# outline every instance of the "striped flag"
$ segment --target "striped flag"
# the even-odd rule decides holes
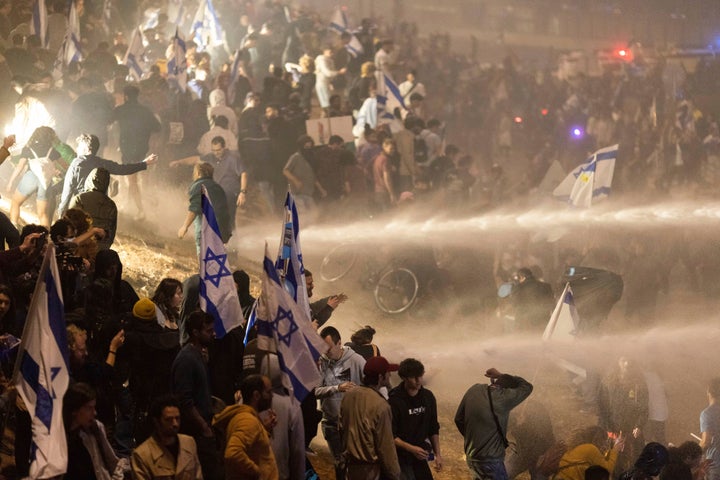
[[[201,194],[202,224],[200,244],[200,285],[199,292],[201,309],[214,317],[215,321],[214,325],[217,338],[221,338],[229,331],[241,325],[244,319],[232,274],[229,268],[227,255],[213,207],[204,185]]]
[[[29,478],[51,478],[66,473],[68,459],[66,439],[62,413],[62,401],[69,384],[68,346],[61,285],[53,244],[49,244],[42,264],[29,309],[16,362],[14,378],[18,391],[26,406],[32,422],[32,437]]]
[[[351,35],[351,39],[349,43],[345,45],[345,47],[349,54],[355,58],[364,53],[363,46],[354,34],[350,29],[345,10],[341,8],[336,8],[330,21],[330,28],[339,34],[348,33]]]
[[[596,151],[585,163],[575,168],[552,193],[557,199],[567,201],[571,206],[589,208],[594,201],[606,197],[610,194],[618,148],[618,144]]]
[[[284,286],[292,298],[307,315],[311,317],[309,302],[305,277],[305,272],[299,238],[300,225],[297,209],[292,194],[288,191],[284,207],[285,219],[281,235],[281,242],[275,266],[280,275],[284,280]]]
[[[376,73],[377,87],[377,114],[378,124],[386,123],[395,119],[394,111],[399,108],[402,111],[407,110],[402,96],[397,85],[389,74],[379,71]]]
[[[143,35],[139,27],[134,30],[134,31],[127,51],[124,58],[123,63],[128,66],[130,75],[137,81],[141,80],[146,68],[145,55],[146,50],[143,39]]]
[[[579,325],[579,316],[575,305],[573,293],[569,283],[567,283],[552,314],[543,334],[543,340],[547,341],[551,338],[562,339],[573,338],[577,333],[577,329]]]
[[[34,7],[33,6],[32,21],[30,26],[31,33],[39,37],[43,48],[47,48],[49,39],[47,35],[48,23],[48,18],[45,0],[36,0]]]
[[[63,52],[63,61],[66,66],[73,62],[80,62],[83,58],[81,43],[80,24],[79,17],[75,0],[73,0],[70,9],[68,17],[68,29],[61,49]]]
[[[266,243],[262,279],[262,292],[258,300],[257,321],[258,334],[257,338],[259,350],[277,353],[283,376],[283,384],[299,402],[303,401],[310,391],[320,385],[321,379],[317,364],[319,356],[328,350],[328,346],[314,328],[307,313],[293,299],[283,286],[273,263],[269,257],[268,248]]]
[[[179,27],[176,27],[176,33],[173,39],[169,52],[167,65],[168,73],[168,82],[173,85],[178,89],[184,92],[187,90],[187,70],[186,47],[185,41],[179,32]]]
[[[224,42],[224,34],[218,18],[217,13],[212,3],[212,0],[201,0],[192,23],[191,30],[191,35],[196,45],[198,51],[204,51],[210,47],[221,46]]]

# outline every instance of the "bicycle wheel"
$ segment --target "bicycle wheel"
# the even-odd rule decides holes
[[[334,282],[344,277],[352,268],[356,261],[358,253],[356,244],[345,243],[335,247],[324,257],[320,267],[320,274],[322,279],[328,282]]]
[[[411,270],[404,268],[394,268],[382,274],[374,290],[374,295],[377,306],[384,312],[388,314],[396,314],[404,312],[412,306],[417,297],[419,285],[416,275]]]

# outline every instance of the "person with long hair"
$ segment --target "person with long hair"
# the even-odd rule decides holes
[[[183,298],[183,291],[182,284],[179,280],[172,278],[164,278],[157,287],[151,299],[156,306],[157,321],[162,327],[173,330],[178,330],[178,321],[180,317],[180,308]]]
[[[69,387],[63,399],[63,416],[67,440],[68,469],[65,477],[77,480],[93,479],[102,480],[110,480],[118,464],[118,459],[108,441],[103,424],[96,419],[96,393],[87,383],[75,383]]]
[[[42,126],[35,129],[21,153],[21,158],[12,174],[8,185],[13,185],[19,176],[20,180],[11,200],[10,220],[17,226],[22,204],[33,194],[37,195],[36,204],[39,223],[49,227],[55,205],[55,200],[60,191],[62,184],[58,180],[67,169],[74,156],[74,151],[60,140],[54,130],[47,126]]]

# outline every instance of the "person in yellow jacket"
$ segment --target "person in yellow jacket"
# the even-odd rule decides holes
[[[226,442],[224,454],[225,480],[279,480],[279,473],[271,446],[268,430],[272,431],[275,416],[270,412],[265,423],[260,418],[258,413],[267,410],[271,407],[272,395],[272,386],[270,381],[267,377],[260,375],[250,375],[243,381],[240,390],[244,404],[228,406],[213,418],[213,426],[223,434]]]
[[[621,435],[614,440],[612,447],[608,450],[609,445],[607,431],[597,426],[592,426],[580,430],[576,433],[570,444],[574,445],[561,458],[558,472],[552,479],[557,480],[585,480],[585,472],[590,466],[597,465],[602,467],[610,472],[614,470],[619,452],[624,448],[625,438]]]

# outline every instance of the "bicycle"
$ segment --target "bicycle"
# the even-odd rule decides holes
[[[353,243],[344,243],[333,248],[324,257],[320,267],[321,278],[328,282],[335,282],[345,277],[353,268],[361,255],[366,253],[371,255],[362,255],[367,259],[364,266],[365,270],[361,278],[361,282],[365,287],[372,288],[375,302],[378,308],[386,314],[400,314],[410,309],[417,301],[420,285],[417,277],[413,270],[402,264],[392,261],[384,265],[377,259],[376,252]]]

